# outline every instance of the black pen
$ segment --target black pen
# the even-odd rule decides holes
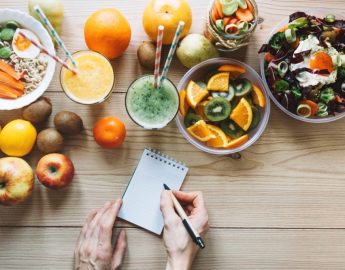
[[[187,231],[191,237],[194,243],[200,247],[201,249],[205,248],[205,246],[204,242],[199,234],[193,227],[181,205],[173,194],[174,193],[171,193],[172,199],[175,209],[182,220],[182,222],[184,225]],[[166,191],[171,189],[165,184],[163,184],[163,185]]]

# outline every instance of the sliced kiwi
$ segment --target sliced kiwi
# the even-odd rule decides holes
[[[207,89],[207,84],[205,82],[201,81],[197,81],[196,84],[200,87],[204,89]]]
[[[189,110],[186,115],[184,119],[184,123],[186,128],[187,128],[194,125],[197,122],[201,120],[202,120],[201,116],[200,116],[194,112],[190,110]]]
[[[253,117],[252,122],[250,127],[250,131],[251,130],[255,129],[258,125],[260,121],[261,118],[260,113],[257,107],[253,106],[252,107]]]
[[[233,85],[231,83],[229,86],[229,91],[227,92],[212,92],[212,97],[222,97],[229,101],[229,102],[234,98],[235,94],[235,89]]]
[[[242,78],[235,81],[235,96],[240,97],[242,97],[246,95],[251,92],[253,88],[252,84],[249,80],[245,78]]]
[[[218,122],[228,118],[231,112],[231,106],[230,104],[225,98],[221,97],[216,97],[209,101],[206,105],[204,109],[205,116],[206,116],[208,120],[215,122]]]
[[[244,131],[233,121],[229,119],[225,119],[227,120],[222,121],[220,125],[221,128],[224,132],[226,134],[232,138],[232,139],[236,139],[244,135]]]

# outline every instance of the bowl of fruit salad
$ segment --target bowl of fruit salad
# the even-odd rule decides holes
[[[253,68],[239,61],[227,58],[214,58],[196,65],[185,74],[178,85],[180,96],[180,105],[178,117],[176,119],[177,125],[180,131],[189,142],[199,149],[210,154],[223,155],[227,155],[243,151],[257,141],[264,131],[268,122],[270,110],[270,100],[260,77]]]
[[[345,116],[345,22],[344,17],[333,12],[322,10],[312,10],[304,12],[300,11],[292,14],[274,28],[266,44],[260,49],[261,57],[261,72],[264,83],[273,102],[284,112],[295,119],[311,123],[328,123],[339,119]]]

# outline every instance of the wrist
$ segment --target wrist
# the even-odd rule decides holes
[[[190,270],[192,265],[192,261],[191,259],[183,258],[168,258],[166,268],[166,270]]]

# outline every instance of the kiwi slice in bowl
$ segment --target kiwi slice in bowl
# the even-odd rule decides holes
[[[222,97],[226,99],[230,102],[235,96],[235,87],[231,84],[229,84],[229,91],[227,92],[212,92],[212,97]]]
[[[229,117],[229,116],[231,112],[231,106],[227,99],[226,99],[222,97],[216,97],[211,100],[205,105],[204,112],[207,119],[213,122],[219,122]]]
[[[253,106],[252,107],[253,117],[251,125],[249,129],[251,130],[255,129],[258,125],[261,119],[260,113],[257,107]]]
[[[220,125],[221,128],[224,132],[226,134],[233,139],[236,139],[244,135],[244,131],[233,121],[229,119],[225,119],[227,120],[222,121]]]
[[[184,123],[186,128],[187,128],[194,125],[197,122],[201,120],[202,120],[201,116],[200,116],[193,111],[189,110],[186,115],[184,119]]]
[[[241,97],[245,96],[251,92],[253,88],[252,84],[249,80],[245,78],[242,78],[235,81],[235,96],[240,97]]]

